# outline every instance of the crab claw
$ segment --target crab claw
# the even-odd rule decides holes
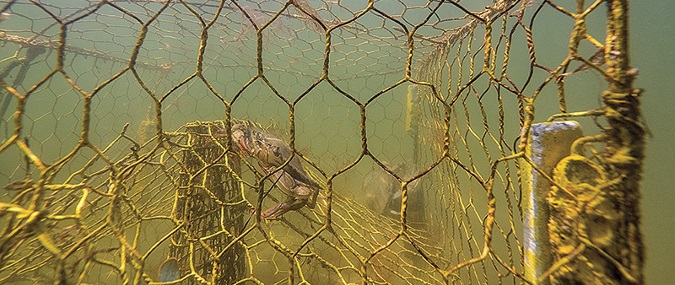
[[[246,143],[246,141],[248,138],[247,130],[245,126],[241,124],[237,124],[233,126],[232,127],[232,139],[236,144],[241,152],[247,155],[251,154],[250,153],[250,150]]]
[[[297,210],[303,207],[307,203],[307,199],[298,199],[289,196],[286,201],[282,202],[275,206],[266,210],[261,214],[263,218],[268,219],[274,219],[278,218],[287,212],[291,210]]]

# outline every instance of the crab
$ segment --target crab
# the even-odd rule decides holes
[[[270,178],[275,184],[287,197],[287,199],[275,206],[264,211],[261,216],[266,219],[275,219],[292,210],[298,210],[305,206],[314,209],[318,193],[321,187],[316,181],[309,176],[302,166],[300,160],[297,155],[293,155],[293,151],[284,141],[277,137],[264,131],[250,123],[247,122],[233,125],[231,131],[233,141],[237,146],[242,154],[255,158],[263,172],[270,175]]]

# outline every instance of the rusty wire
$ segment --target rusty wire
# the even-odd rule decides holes
[[[621,58],[626,52],[621,14],[626,8],[611,1],[498,1],[331,1],[81,0],[77,1],[11,0],[0,3],[3,20],[0,24],[0,102],[2,109],[0,156],[0,185],[5,185],[0,202],[0,283],[157,283],[162,262],[177,260],[180,283],[193,284],[444,284],[530,284],[575,278],[571,272],[582,270],[604,282],[612,282],[607,272],[592,266],[599,259],[631,283],[641,280],[641,242],[629,223],[616,231],[630,232],[628,243],[637,254],[619,253],[585,234],[585,225],[564,227],[579,220],[552,220],[554,238],[567,233],[577,238],[573,247],[555,247],[556,263],[535,280],[525,278],[523,222],[520,164],[534,164],[524,153],[532,123],[574,117],[585,123],[591,136],[626,125],[638,135],[644,128],[635,111],[627,115],[620,106],[641,93],[628,87],[635,74]],[[229,138],[214,135],[241,120],[256,122],[263,129],[284,139],[302,159],[305,168],[323,187],[318,208],[292,211],[271,222],[251,212],[285,199],[253,160],[238,153]],[[627,170],[621,139],[615,141],[609,159],[599,155],[606,136],[583,146],[592,154],[581,154],[583,163],[602,169],[591,190],[597,198],[618,203],[637,198],[616,195],[624,178],[640,175]],[[591,210],[591,202],[570,195],[579,184],[546,176],[557,187],[550,200],[570,206],[551,209],[562,216]],[[400,209],[384,212],[372,198],[387,194],[362,181],[373,179],[393,184],[400,195]],[[614,88],[601,96],[608,109],[599,104],[601,85],[595,94],[589,86],[597,78]],[[611,2],[609,18],[600,11],[604,2]],[[640,218],[633,205],[633,220]],[[606,21],[614,25],[605,33]]]

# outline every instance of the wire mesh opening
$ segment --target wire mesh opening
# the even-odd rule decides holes
[[[640,283],[642,247],[638,228],[637,186],[644,128],[636,105],[640,92],[629,84],[636,74],[626,62],[625,1],[395,1],[349,1],[277,0],[257,1],[123,0],[33,1],[11,0],[0,3],[0,106],[2,142],[0,146],[0,185],[5,185],[0,200],[0,281],[15,284],[70,283],[301,284],[512,284],[569,283],[602,280],[608,284]],[[528,276],[523,218],[522,166],[535,164],[524,154],[532,124],[569,118],[579,121],[587,136],[574,145],[574,162],[587,168],[566,173],[562,167],[547,176],[553,185],[551,234],[554,260],[540,276]],[[255,129],[259,137],[234,138],[233,126],[243,123]],[[600,234],[588,230],[601,221],[612,221],[617,227]],[[315,207],[307,205],[306,187],[317,196]],[[576,177],[590,171],[598,175]]]

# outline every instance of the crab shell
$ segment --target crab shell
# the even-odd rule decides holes
[[[307,200],[307,207],[314,208],[320,187],[320,185],[305,172],[297,155],[294,155],[293,150],[281,139],[249,124],[237,124],[232,127],[232,139],[239,148],[242,153],[248,156],[256,158],[261,169],[266,173],[272,173],[268,179],[272,182],[288,196],[301,200]]]
[[[283,171],[289,174],[294,179],[301,183],[307,184],[313,188],[317,189],[321,186],[310,177],[303,168],[297,155],[294,156],[292,149],[277,137],[267,133],[253,126],[242,124],[237,124],[232,127],[232,137],[242,152],[246,155],[256,158],[263,169],[266,173],[283,165]],[[286,162],[290,157],[291,159],[286,165]]]
[[[295,179],[288,173],[282,170],[277,171],[272,173],[269,178],[273,183],[276,182],[276,186],[284,192],[288,196],[303,200],[307,200],[307,206],[310,208],[314,208],[316,201],[316,195],[317,189],[313,188],[309,185],[301,182]]]

